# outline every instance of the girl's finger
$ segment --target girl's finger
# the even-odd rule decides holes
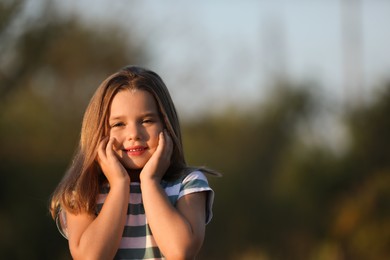
[[[163,153],[165,146],[165,139],[164,132],[160,132],[159,135],[159,140],[158,145],[156,151],[157,153],[161,155]]]
[[[106,157],[106,152],[105,152],[108,140],[108,137],[104,137],[100,142],[98,146],[98,156],[99,158],[103,158]]]
[[[109,156],[115,156],[114,153],[114,144],[116,140],[114,137],[111,137],[108,142],[106,148],[106,155]]]
[[[153,155],[154,158],[162,158],[164,156],[165,150],[165,140],[163,131],[158,134],[158,144],[156,149]]]

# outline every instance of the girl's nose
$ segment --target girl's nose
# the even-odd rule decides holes
[[[141,130],[137,125],[129,124],[127,128],[128,128],[127,133],[127,139],[130,140],[139,140],[141,137]]]

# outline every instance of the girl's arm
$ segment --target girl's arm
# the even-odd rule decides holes
[[[76,215],[67,212],[68,235],[70,251],[74,259],[113,259],[120,243],[126,218],[128,204],[130,180],[126,171],[115,156],[113,149],[114,138],[107,143],[107,138],[100,143],[98,153],[99,163],[110,184],[110,190],[99,214],[97,217],[88,213],[82,212]]]
[[[147,216],[149,225],[160,250],[167,259],[193,259],[197,254],[200,249],[204,239],[205,229],[205,215],[206,193],[202,192],[189,194],[180,198],[177,204],[177,208],[173,207],[169,201],[164,191],[158,182],[150,181],[145,182],[143,178],[143,184],[141,184],[143,196],[145,212]]]
[[[179,199],[176,208],[171,205],[165,192],[160,185],[160,181],[168,166],[172,150],[172,142],[168,134],[160,135],[160,139],[158,148],[144,168],[141,173],[141,186],[144,206],[149,225],[160,250],[167,259],[193,259],[198,252],[204,240],[205,228],[205,224],[206,192],[195,193],[186,195]]]

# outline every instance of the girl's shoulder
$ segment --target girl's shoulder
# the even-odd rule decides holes
[[[175,180],[173,181],[162,181],[161,184],[162,188],[164,189],[168,196],[177,196],[176,198],[178,199],[188,194],[197,192],[208,191],[212,192],[212,189],[210,187],[206,176],[201,170],[195,169],[196,170],[189,171],[184,174]]]
[[[192,171],[187,174],[185,174],[182,178],[182,183],[185,183],[197,181],[204,181],[208,183],[207,177],[206,176],[201,170],[197,169]]]
[[[181,195],[184,195],[195,192],[209,191],[213,191],[212,190],[209,185],[206,175],[200,170],[195,170],[184,176],[182,181],[181,184]]]
[[[183,185],[186,183],[193,181],[199,180],[203,180],[207,182],[207,179],[205,175],[201,170],[194,168],[187,168],[189,169],[184,169],[182,173],[176,178],[172,180],[163,180],[162,183],[165,186],[170,186],[179,185],[177,184]]]

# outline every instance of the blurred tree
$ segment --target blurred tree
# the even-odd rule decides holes
[[[390,86],[389,83],[375,101],[369,106],[365,105],[346,112],[344,122],[349,129],[350,137],[350,147],[343,156],[337,157],[331,154],[323,148],[309,149],[304,157],[300,152],[300,159],[296,160],[292,168],[294,172],[292,182],[285,192],[289,195],[297,210],[304,214],[305,224],[303,228],[311,232],[315,240],[306,252],[314,259],[388,259],[390,255],[389,245],[390,238],[390,158],[386,148],[390,146],[390,138],[388,134],[390,130],[390,124],[387,118],[390,111]]]
[[[143,61],[144,51],[136,41],[137,35],[111,24],[101,24],[95,27],[90,27],[80,22],[78,18],[61,15],[50,1],[37,1],[33,9],[30,1],[0,1],[0,32],[2,57],[0,61],[0,148],[2,187],[0,191],[0,258],[5,259],[69,259],[68,247],[65,239],[61,238],[49,216],[47,209],[49,196],[65,171],[77,142],[81,124],[81,117],[89,98],[100,82],[108,75],[127,64],[136,64]]]
[[[390,128],[387,116],[390,112],[390,85],[371,107],[360,107],[346,113],[344,123],[350,130],[350,145],[343,154],[336,154],[325,145],[307,145],[304,138],[297,130],[309,126],[321,116],[321,108],[316,97],[304,88],[296,88],[288,85],[278,88],[267,103],[249,113],[243,114],[233,109],[221,115],[202,119],[197,122],[187,123],[184,128],[184,141],[190,163],[197,165],[206,164],[221,171],[225,176],[221,179],[209,179],[216,192],[215,218],[208,228],[202,259],[336,259],[389,259],[390,227],[390,159],[386,148],[390,146],[389,132]]]
[[[227,111],[224,115],[213,118],[207,118],[197,123],[188,124],[184,129],[185,137],[184,142],[186,147],[190,147],[187,152],[189,160],[192,164],[204,164],[213,166],[225,174],[223,179],[211,180],[216,191],[215,220],[207,230],[212,234],[207,237],[212,243],[205,243],[204,257],[228,259],[236,259],[242,257],[243,252],[256,250],[261,256],[263,248],[267,253],[274,254],[282,252],[281,243],[286,239],[283,234],[286,228],[286,222],[284,218],[290,208],[281,205],[273,196],[276,177],[280,168],[288,158],[295,141],[297,129],[302,120],[309,120],[314,110],[312,97],[305,88],[294,88],[280,84],[267,103],[247,114],[241,114],[235,110]],[[223,250],[228,245],[229,250]]]
[[[334,201],[333,211],[334,215],[329,230],[330,239],[337,242],[347,259],[390,259],[390,154],[387,150],[390,146],[390,122],[388,118],[390,111],[390,82],[385,87],[372,105],[360,107],[348,113],[346,117],[352,138],[354,140],[347,155],[342,163],[342,167],[344,178],[341,184],[342,190],[339,194],[338,199]]]
[[[0,3],[0,12],[1,16],[0,33],[2,58],[0,64],[0,98],[4,98],[7,93],[23,86],[26,81],[31,81],[31,77],[35,78],[42,77],[37,80],[50,81],[41,89],[44,93],[50,91],[48,84],[53,88],[52,83],[63,85],[54,89],[63,91],[76,88],[76,83],[83,83],[85,89],[79,88],[73,93],[74,97],[80,97],[80,92],[92,92],[89,84],[101,81],[95,78],[97,74],[102,78],[109,72],[123,66],[123,62],[140,62],[144,56],[144,51],[140,49],[133,34],[113,24],[101,24],[92,28],[80,23],[77,16],[69,17],[60,14],[51,1],[38,1],[33,13],[29,9],[26,1],[18,0],[16,1],[4,1]],[[85,100],[85,93],[80,98]]]

